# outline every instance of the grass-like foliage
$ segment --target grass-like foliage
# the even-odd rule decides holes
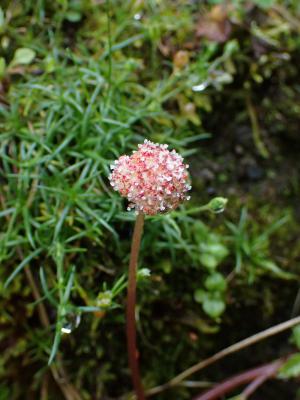
[[[228,9],[211,2],[156,1],[26,0],[19,2],[3,0],[0,10],[0,259],[1,318],[0,400],[25,398],[58,399],[63,395],[48,373],[49,368],[67,367],[70,380],[84,399],[117,398],[131,391],[127,362],[124,317],[125,290],[134,213],[125,211],[128,204],[108,185],[109,165],[122,154],[128,153],[146,138],[159,143],[167,143],[190,162],[193,187],[192,201],[169,214],[146,218],[138,279],[138,303],[137,314],[143,380],[146,388],[158,385],[206,355],[233,341],[253,332],[244,317],[252,307],[265,317],[254,325],[259,329],[275,321],[278,309],[283,320],[293,308],[298,279],[300,250],[296,243],[298,224],[292,200],[299,194],[299,168],[295,165],[284,171],[285,146],[298,147],[299,87],[293,84],[299,52],[295,16],[299,11],[297,3],[288,6],[282,1],[250,1],[248,8],[237,2]],[[227,214],[202,213],[203,207],[216,194],[230,198]],[[160,399],[188,399],[200,390],[187,383],[166,394],[159,394]],[[286,286],[279,298],[272,288]],[[214,381],[225,376],[217,369],[214,377]],[[242,358],[240,368],[246,367]]]

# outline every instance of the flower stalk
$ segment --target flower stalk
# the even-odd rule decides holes
[[[131,156],[123,155],[110,166],[111,172],[109,176],[110,183],[113,188],[129,200],[128,211],[134,209],[138,214],[136,220],[132,242],[129,269],[126,320],[127,341],[129,364],[131,370],[133,386],[138,400],[145,400],[145,395],[140,376],[136,338],[136,327],[135,314],[137,265],[144,220],[144,215],[155,215],[174,210],[184,201],[191,199],[187,193],[191,188],[188,171],[189,166],[185,164],[183,158],[174,150],[168,150],[168,145],[154,143],[146,139],[143,144],[138,144],[138,149],[132,152]]]
[[[132,241],[130,258],[128,283],[127,298],[126,321],[127,344],[129,364],[132,376],[132,383],[138,400],[144,400],[145,398],[143,386],[141,381],[139,365],[138,354],[136,339],[136,323],[135,316],[137,277],[137,270],[138,258],[144,223],[144,213],[139,213],[136,220],[134,230]]]

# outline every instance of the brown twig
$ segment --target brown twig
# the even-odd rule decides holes
[[[241,350],[254,344],[260,341],[284,331],[291,328],[296,325],[300,324],[300,316],[299,316],[274,326],[251,336],[232,345],[216,353],[212,356],[207,358],[192,366],[176,376],[166,383],[150,389],[146,391],[146,395],[149,396],[157,394],[172,387],[179,385],[182,381],[191,375],[197,372],[222,359],[231,354]]]
[[[276,373],[284,361],[284,359],[279,359],[275,361],[262,366],[258,367],[252,369],[229,378],[218,384],[211,389],[200,395],[195,397],[193,400],[215,400],[220,398],[229,393],[235,389],[251,381],[251,383],[244,391],[241,396],[241,399],[245,400],[261,385],[268,379],[276,374]]]
[[[44,374],[42,383],[41,387],[40,396],[40,400],[48,400],[49,398],[49,392],[48,394],[49,388],[49,374],[47,373],[45,374]]]
[[[50,368],[53,378],[61,390],[66,400],[82,400],[80,395],[76,388],[70,383],[67,373],[64,368],[62,364],[62,359],[59,353],[57,356],[57,365],[52,364]],[[34,299],[37,303],[37,308],[39,317],[41,324],[45,329],[49,329],[50,323],[46,308],[45,308],[44,304],[40,302],[41,296],[39,290],[37,286],[29,265],[25,266],[25,275],[33,294]],[[24,255],[21,248],[17,246],[18,257],[22,260],[24,259]],[[5,200],[4,196],[0,193],[0,202],[4,210],[5,208]],[[7,215],[7,221],[9,218]]]
[[[292,27],[292,28],[298,32],[300,32],[300,26],[299,19],[291,14],[288,10],[288,9],[278,4],[275,4],[271,6],[271,10],[272,9],[283,17]]]
[[[52,375],[55,381],[60,388],[66,400],[82,400],[80,395],[76,388],[70,383],[67,373],[64,368],[62,364],[62,358],[59,353],[57,356],[57,365],[52,364],[50,367]],[[44,304],[40,302],[41,296],[38,289],[31,271],[29,265],[25,267],[25,274],[29,284],[33,293],[34,298],[37,303],[37,307],[40,321],[42,325],[45,329],[49,329],[50,323],[48,315]],[[25,258],[22,251],[18,246],[17,251],[20,259]]]
[[[132,375],[132,383],[138,400],[144,400],[145,398],[144,392],[140,376],[136,338],[136,325],[135,316],[136,294],[136,280],[137,266],[139,251],[144,222],[144,214],[139,213],[136,220],[134,230],[132,241],[130,259],[128,284],[127,299],[126,322],[127,342],[129,365]]]

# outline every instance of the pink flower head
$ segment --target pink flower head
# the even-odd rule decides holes
[[[128,210],[134,209],[138,212],[142,212],[149,215],[154,215],[158,213],[173,210],[182,202],[191,198],[186,194],[191,188],[187,170],[189,166],[183,163],[183,159],[175,150],[169,151],[167,144],[161,145],[145,140],[144,143],[139,145],[137,151],[133,151],[132,156],[123,155],[111,165],[112,172],[109,177],[110,182],[114,189],[119,192],[123,197],[127,197],[130,202]]]

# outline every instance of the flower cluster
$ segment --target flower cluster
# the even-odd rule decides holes
[[[134,209],[138,212],[142,212],[149,215],[154,215],[161,212],[166,212],[175,209],[182,202],[191,198],[186,194],[191,188],[187,171],[188,165],[183,164],[183,159],[175,150],[169,151],[166,144],[161,145],[145,140],[145,142],[139,145],[137,151],[133,151],[132,156],[123,155],[111,165],[112,172],[109,177],[110,182],[115,191],[119,191],[122,196],[128,198],[129,202],[128,210]]]

